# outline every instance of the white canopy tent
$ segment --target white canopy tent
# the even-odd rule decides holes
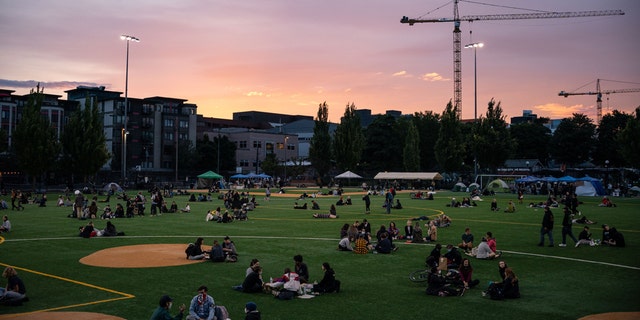
[[[350,171],[347,171],[343,173],[336,176],[334,177],[340,179],[342,178],[349,179],[360,179],[363,177]]]
[[[442,180],[443,178],[439,173],[435,172],[379,172],[373,179],[380,180]]]

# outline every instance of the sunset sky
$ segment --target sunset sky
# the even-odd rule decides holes
[[[129,44],[129,97],[140,98],[159,96],[185,99],[198,105],[198,112],[208,117],[231,118],[233,112],[250,110],[315,116],[320,103],[327,101],[330,121],[338,121],[348,103],[354,103],[358,109],[371,109],[374,114],[393,109],[408,113],[423,111],[441,113],[453,94],[453,74],[452,23],[400,24],[401,16],[424,19],[453,17],[453,1],[439,0],[118,0],[106,1],[82,0],[0,0],[0,30],[3,35],[0,54],[0,88],[15,90],[17,94],[25,94],[40,81],[46,93],[67,96],[64,92],[79,85],[104,86],[109,90],[125,92],[126,42],[118,38],[122,34],[137,36],[142,42]],[[561,118],[579,112],[595,119],[596,96],[559,97],[558,91],[588,92],[596,89],[596,79],[607,79],[601,83],[602,90],[640,88],[640,0],[482,0],[470,2],[459,0],[460,16],[468,15],[557,11],[623,10],[626,15],[579,18],[462,22],[462,45],[481,41],[486,45],[477,51],[478,97],[478,114],[485,114],[487,103],[492,97],[501,102],[507,117],[518,116],[526,109],[544,117]],[[473,118],[474,98],[474,57],[472,49],[462,49],[462,118]],[[640,93],[621,93],[604,96],[603,113],[616,109],[631,113],[640,103]]]

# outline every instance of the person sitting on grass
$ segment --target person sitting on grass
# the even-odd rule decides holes
[[[578,241],[575,246],[576,247],[580,246],[581,244],[593,246],[597,246],[596,245],[595,241],[591,239],[592,234],[590,233],[589,228],[588,226],[584,226],[583,231],[581,231],[578,237]]]
[[[303,205],[300,205],[296,202],[295,201],[294,209],[300,209],[305,210],[307,209],[307,205],[306,201]]]
[[[239,289],[243,292],[248,293],[259,293],[263,291],[262,268],[260,265],[255,265],[250,273],[246,276],[244,281]]]
[[[314,200],[310,201],[312,202],[312,210],[320,210],[320,207],[318,203]]]
[[[423,232],[420,226],[420,222],[416,222],[415,226],[412,229],[413,231],[410,242],[413,243],[424,243],[425,241],[424,237],[423,236]]]
[[[188,201],[186,205],[183,209],[180,209],[181,212],[186,213],[190,213],[191,209],[190,207],[190,203]]]
[[[346,235],[339,241],[338,248],[336,248],[340,251],[353,251],[353,248],[351,244],[351,239],[347,236]]]
[[[602,243],[610,246],[621,247],[625,247],[625,240],[623,235],[619,232],[617,230],[615,227],[611,228],[607,224],[603,224],[602,226],[603,230]]]
[[[198,237],[195,242],[196,243],[190,243],[185,251],[188,260],[200,260],[205,259],[205,254],[203,250],[202,249],[203,238],[202,237]]]
[[[245,306],[245,316],[244,320],[261,320],[261,315],[259,311],[258,312],[256,303],[252,302],[248,302]]]
[[[2,277],[7,279],[7,284],[5,288],[0,288],[0,304],[15,306],[23,305],[21,303],[29,300],[26,296],[26,289],[22,280],[18,276],[16,271],[13,267],[7,266],[2,274]]]
[[[176,316],[172,317],[169,312],[172,305],[173,299],[167,295],[165,295],[160,298],[159,305],[151,316],[150,320],[178,320],[183,319],[185,309],[186,309],[185,305],[183,304],[179,306],[179,312]]]
[[[480,281],[476,279],[472,279],[473,269],[468,258],[464,258],[460,267],[458,270],[460,275],[461,279],[463,282],[465,289],[468,289],[475,286],[479,284]]]
[[[330,209],[329,213],[325,214],[313,214],[313,217],[316,218],[327,219],[325,218],[333,219],[338,218],[338,216],[336,210],[335,205],[332,204]]]
[[[219,244],[218,240],[214,240],[213,245],[209,254],[211,262],[224,262],[225,260],[225,255],[221,245]]]
[[[355,242],[355,247],[353,251],[354,253],[359,254],[367,254],[372,250],[371,246],[365,238],[365,234],[364,233],[359,233]]]
[[[88,238],[95,237],[97,234],[97,232],[94,227],[93,221],[89,221],[84,227],[80,227],[79,237]]]
[[[495,300],[510,299],[520,298],[519,284],[519,280],[511,268],[507,267],[505,270],[505,277],[503,281],[498,283],[496,282],[490,282],[489,287],[486,292],[483,292],[483,296],[489,295],[491,299]]]
[[[606,196],[604,196],[601,202],[598,206],[603,207],[616,207],[616,205]]]
[[[505,208],[504,212],[509,213],[514,213],[516,211],[515,204],[514,205],[513,201],[509,201],[509,202],[506,209]]]
[[[340,289],[340,281],[335,278],[335,273],[328,262],[325,262],[322,264],[323,276],[322,280],[318,283],[313,285],[313,291],[317,293],[329,293],[334,292],[339,293]]]
[[[483,237],[480,243],[475,251],[475,257],[479,259],[493,259],[499,257],[497,253],[492,251],[488,243],[487,238]]]
[[[0,233],[9,232],[11,231],[11,223],[9,220],[7,215],[4,215],[2,224],[0,227]]]
[[[385,254],[389,254],[393,251],[397,251],[397,247],[394,247],[392,243],[389,239],[388,237],[388,233],[384,232],[380,234],[380,239],[376,245],[374,250],[378,253]]]
[[[497,203],[497,199],[495,198],[494,197],[491,203],[491,206],[490,207],[491,211],[498,211],[500,210]]]

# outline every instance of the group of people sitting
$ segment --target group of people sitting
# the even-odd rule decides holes
[[[340,288],[341,282],[335,278],[335,273],[328,262],[324,262],[321,267],[323,272],[323,276],[320,282],[311,283],[307,265],[303,261],[302,255],[295,255],[293,258],[295,264],[293,269],[286,267],[282,275],[275,278],[271,277],[267,283],[263,278],[263,270],[258,259],[253,259],[246,271],[244,280],[242,284],[232,288],[246,293],[271,293],[277,298],[283,300],[290,300],[297,296],[309,297],[309,294],[313,295],[317,295],[325,293],[339,292]]]
[[[116,227],[111,221],[107,221],[105,229],[96,229],[94,225],[93,221],[88,221],[87,225],[79,227],[79,236],[84,238],[88,238],[104,236],[105,237],[122,236],[126,233],[117,231]]]
[[[244,221],[248,220],[248,211],[250,211],[248,206],[245,202],[240,209],[233,209],[233,213],[230,213],[228,209],[225,209],[224,213],[221,212],[221,207],[218,207],[214,210],[208,210],[205,219],[207,222],[211,221],[219,223],[229,223],[235,220]]]
[[[185,250],[187,260],[208,260],[212,262],[236,262],[238,258],[238,254],[234,242],[227,236],[225,236],[221,245],[218,240],[214,240],[210,250],[203,249],[202,247],[204,239],[201,237],[197,238],[195,242],[189,244]]]
[[[426,290],[426,294],[431,295],[444,297],[449,296],[461,296],[468,290],[478,285],[481,281],[473,278],[473,269],[471,262],[468,258],[461,259],[459,263],[454,263],[451,257],[445,257],[454,250],[450,250],[444,257],[436,259],[431,255],[427,258],[426,262],[429,273],[427,277],[428,284]],[[489,287],[481,294],[487,296],[495,300],[520,298],[519,280],[511,268],[508,267],[505,261],[499,261],[498,265],[498,269],[501,279],[497,281],[489,281]],[[449,244],[448,249],[456,249]]]

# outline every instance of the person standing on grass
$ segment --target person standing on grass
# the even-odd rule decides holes
[[[370,214],[370,205],[371,203],[370,198],[368,193],[364,195],[362,199],[365,203],[365,214]]]
[[[75,202],[74,201],[76,216],[80,220],[83,216],[83,209],[85,200],[83,195],[82,194],[79,190],[75,190],[74,194],[76,195]]]
[[[573,239],[574,243],[578,244],[578,241],[572,232],[572,219],[573,215],[569,208],[565,206],[563,210],[564,210],[564,214],[562,224],[563,225],[562,230],[562,243],[558,245],[561,247],[566,247],[566,239],[567,235],[571,238]]]
[[[544,207],[544,214],[542,222],[542,226],[540,232],[540,241],[538,246],[544,246],[544,238],[545,234],[548,235],[549,241],[550,242],[549,247],[554,247],[553,234],[552,232],[554,224],[554,217],[549,207]]]
[[[183,319],[184,314],[184,310],[187,309],[183,303],[179,308],[179,313],[175,316],[172,317],[169,312],[172,306],[173,299],[167,295],[165,295],[160,298],[159,305],[151,316],[150,320],[179,320]]]

